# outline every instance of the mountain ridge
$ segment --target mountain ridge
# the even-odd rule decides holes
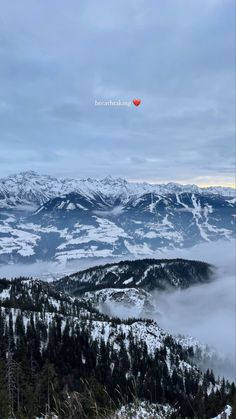
[[[191,193],[220,195],[229,197],[234,197],[236,193],[234,189],[229,187],[213,186],[202,188],[195,185],[183,185],[179,183],[170,182],[166,184],[152,184],[145,182],[130,182],[121,178],[114,178],[110,176],[100,179],[93,178],[82,179],[64,178],[38,174],[34,171],[26,171],[0,178],[0,208],[7,208],[22,205],[34,205],[38,206],[43,204],[50,199],[72,192],[78,192],[90,197],[97,193],[111,197],[118,196],[125,200],[132,196],[139,196],[148,192],[152,192],[164,195],[174,193],[191,192]]]
[[[132,287],[138,289],[142,289],[148,292],[156,290],[162,291],[167,289],[181,288],[179,289],[187,288],[191,285],[208,282],[213,276],[213,267],[205,262],[182,259],[147,259],[134,260],[132,261],[127,260],[114,263],[110,263],[103,265],[98,265],[64,277],[54,282],[54,286],[57,291],[66,292],[75,296],[86,292],[112,288],[118,288],[129,289]]]
[[[193,339],[173,336],[161,328],[156,321],[150,319],[130,318],[126,320],[102,314],[87,302],[54,290],[53,285],[38,280],[21,277],[10,280],[0,278],[0,322],[1,340],[0,344],[2,353],[0,368],[1,376],[1,392],[4,396],[3,402],[7,405],[8,399],[7,389],[11,386],[12,404],[16,412],[22,405],[27,418],[40,418],[50,397],[52,409],[64,414],[68,401],[74,397],[75,392],[86,393],[85,381],[90,391],[94,392],[97,403],[107,403],[111,400],[119,407],[131,402],[137,403],[137,399],[159,404],[158,411],[168,405],[172,418],[181,417],[193,417],[192,410],[199,412],[199,400],[204,400],[200,406],[211,418],[216,410],[222,412],[226,404],[231,405],[235,390],[234,384],[223,378],[216,379],[213,370],[198,367],[198,361],[211,354],[206,347]],[[11,372],[10,380],[4,379],[4,373],[8,374],[9,368]],[[58,417],[70,417],[67,413],[63,416]],[[103,393],[107,395],[104,402]],[[188,406],[191,399],[191,408]],[[18,399],[18,404],[13,403]],[[120,417],[125,417],[122,412]],[[166,417],[163,412],[162,418]]]

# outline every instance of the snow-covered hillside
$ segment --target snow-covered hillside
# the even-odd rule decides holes
[[[168,347],[167,339],[170,339],[169,348],[167,351],[167,366],[170,371],[175,367],[172,364],[169,356],[172,343],[176,346],[175,350],[178,351],[178,345],[186,351],[188,347],[184,341],[180,344],[178,338],[177,340],[160,328],[156,322],[152,320],[135,320],[135,318],[126,322],[125,321],[115,320],[100,313],[93,309],[81,299],[73,298],[67,294],[55,291],[54,287],[42,281],[19,278],[18,280],[0,280],[0,306],[5,318],[8,319],[11,312],[14,333],[16,326],[16,320],[19,315],[23,315],[23,321],[25,330],[30,323],[32,316],[35,321],[39,319],[46,326],[47,330],[59,315],[62,331],[66,325],[66,320],[75,327],[88,329],[93,340],[98,340],[102,337],[106,343],[109,342],[115,350],[119,351],[121,342],[124,343],[128,350],[130,343],[130,335],[134,337],[136,342],[145,342],[149,355],[154,355],[155,351],[164,346]],[[183,360],[177,364],[179,369],[192,369],[198,374],[197,368]]]
[[[152,295],[144,290],[135,288],[106,288],[96,291],[83,293],[83,299],[91,303],[103,312],[107,314],[120,315],[121,318],[133,316],[137,317],[147,316],[147,313],[152,313],[153,316],[156,311],[154,304]]]
[[[124,320],[131,317],[152,319],[163,324],[163,319],[170,316],[169,310],[173,310],[171,306],[167,309],[162,304],[163,293],[169,295],[184,289],[196,286],[198,284],[214,284],[216,268],[202,262],[179,259],[152,259],[141,259],[143,260],[127,261],[97,266],[64,277],[59,280],[53,282],[53,287],[60,292],[69,295],[78,297],[83,301],[90,303],[103,314],[117,317]],[[211,368],[221,376],[223,371],[230,376],[231,372],[234,368],[232,360],[211,347],[192,336],[180,336],[178,329],[172,329],[172,333],[176,334],[175,341],[188,351],[190,347],[199,367],[203,371],[207,368]]]
[[[42,363],[49,358],[51,368],[53,363],[63,385],[62,392],[78,389],[80,377],[92,380],[96,377],[95,386],[106,384],[106,392],[116,392],[117,384],[123,405],[114,414],[116,419],[132,417],[166,419],[170,414],[175,413],[184,418],[188,413],[188,403],[190,399],[196,412],[199,407],[198,395],[202,394],[205,404],[214,412],[214,403],[217,403],[217,412],[221,411],[226,403],[231,403],[233,386],[225,380],[216,380],[212,371],[201,372],[195,361],[195,352],[203,349],[194,341],[177,338],[166,332],[154,320],[130,318],[126,320],[101,314],[91,304],[95,295],[86,293],[86,301],[83,297],[77,298],[56,290],[54,284],[49,284],[42,281],[23,278],[13,280],[0,279],[0,313],[1,347],[8,366],[13,364],[13,360],[9,358],[8,347],[12,348],[10,354],[20,367],[19,356],[23,365],[28,361],[27,380],[40,376],[38,392],[44,395],[42,383],[48,382],[49,364],[43,365],[43,370],[47,372],[42,382]],[[136,298],[134,291],[127,288],[132,298]],[[89,381],[89,391],[91,391],[93,381]],[[137,399],[132,404],[134,390]],[[13,395],[17,394],[14,386]],[[102,388],[98,387],[101,395]],[[126,399],[127,393],[131,395]]]

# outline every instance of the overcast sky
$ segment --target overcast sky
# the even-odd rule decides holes
[[[234,180],[235,138],[235,0],[60,0],[40,1],[30,0],[12,1],[2,0],[0,12],[0,176],[32,169],[39,172],[63,176],[88,177],[103,177],[109,175],[154,182],[176,181],[185,183],[210,184],[232,184]],[[143,103],[138,107],[99,107],[94,105],[95,100],[130,100],[141,97]]]

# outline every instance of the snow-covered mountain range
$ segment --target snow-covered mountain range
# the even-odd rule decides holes
[[[140,196],[149,193],[153,193],[161,195],[166,195],[176,193],[195,193],[203,195],[213,194],[228,197],[235,197],[235,189],[227,187],[215,187],[201,188],[195,185],[183,185],[176,183],[158,184],[138,183],[128,182],[121,178],[117,178],[107,177],[101,180],[88,178],[89,179],[80,179],[58,178],[46,175],[40,175],[33,171],[27,171],[0,179],[0,208],[8,208],[13,206],[26,205],[34,205],[39,206],[51,199],[56,197],[65,195],[71,192],[75,192],[83,195],[89,198],[99,195],[110,197],[114,203],[118,198],[124,202],[128,201],[131,196]]]
[[[10,176],[0,180],[0,263],[33,262],[40,260],[54,260],[62,262],[84,258],[115,258],[155,256],[157,250],[190,247],[201,242],[222,239],[231,239],[235,234],[235,211],[236,201],[234,196],[235,190],[231,188],[200,188],[195,185],[182,185],[170,183],[166,185],[152,185],[145,183],[130,183],[122,179],[105,178],[101,180],[89,179],[84,180],[62,179],[39,175],[34,172],[25,172],[18,175]]]

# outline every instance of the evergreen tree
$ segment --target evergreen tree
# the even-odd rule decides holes
[[[10,413],[9,404],[10,406],[7,388],[6,373],[6,365],[4,361],[0,357],[0,418],[4,419],[8,419]]]

